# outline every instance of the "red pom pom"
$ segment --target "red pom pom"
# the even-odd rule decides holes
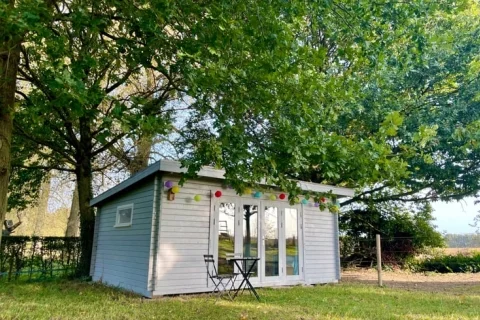
[[[321,200],[322,203],[325,203],[326,202],[326,198],[322,197]]]
[[[279,195],[279,199],[284,200],[286,197],[287,196],[283,193]]]
[[[216,197],[218,198],[222,196],[222,192],[219,190],[215,192],[215,197]]]

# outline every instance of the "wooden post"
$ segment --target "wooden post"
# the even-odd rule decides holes
[[[376,234],[376,245],[377,263],[378,280],[378,284],[380,287],[383,286],[382,277],[382,271],[381,252],[381,241],[380,234]]]

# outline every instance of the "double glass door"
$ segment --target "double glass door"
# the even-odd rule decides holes
[[[299,207],[289,207],[279,203],[267,201],[258,201],[241,199],[224,199],[214,205],[212,224],[213,249],[218,263],[218,273],[230,273],[234,272],[233,266],[227,260],[227,256],[259,257],[260,260],[253,270],[252,281],[271,282],[286,280],[301,279],[302,275],[301,235],[302,227],[301,212]]]

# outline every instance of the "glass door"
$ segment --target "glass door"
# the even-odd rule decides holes
[[[302,222],[300,210],[296,208],[284,208],[284,215],[285,223],[284,221],[285,257],[285,273],[288,281],[289,280],[301,279],[301,266],[303,265],[301,253],[301,240]]]
[[[242,253],[243,257],[260,257],[259,244],[259,236],[260,232],[259,227],[260,226],[259,219],[259,209],[260,207],[258,202],[251,202],[247,203],[243,203],[242,208],[242,222],[243,226],[242,239]],[[253,267],[252,272],[253,272],[252,276],[253,278],[258,277],[258,261],[257,264]],[[245,267],[249,269],[251,265],[250,261]]]
[[[218,265],[218,274],[230,274],[234,272],[234,266],[227,260],[227,256],[235,254],[235,234],[236,230],[235,225],[235,220],[236,204],[232,201],[222,201],[217,204],[218,215],[214,221],[216,232],[217,241],[216,242],[216,258]]]
[[[280,210],[275,204],[271,204],[266,202],[263,206],[262,210],[263,230],[262,241],[263,239],[263,253],[261,261],[264,262],[260,264],[263,266],[263,280],[267,282],[277,280],[281,273],[281,260],[280,249],[281,251],[280,242]]]
[[[261,201],[245,199],[222,197],[213,204],[214,214],[211,232],[213,245],[212,250],[218,265],[218,274],[228,274],[236,271],[232,262],[226,259],[230,256],[245,257],[257,257],[261,259],[252,270],[252,281],[257,282],[263,282],[268,283],[303,279],[303,241],[302,211],[300,206],[288,207],[274,201]],[[248,269],[250,264],[243,266]]]

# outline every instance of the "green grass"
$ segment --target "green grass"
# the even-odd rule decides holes
[[[115,289],[92,283],[57,281],[37,283],[3,283],[0,287],[0,319],[224,319],[294,319],[298,320],[305,319],[479,319],[480,311],[480,292],[469,295],[458,294],[414,292],[369,286],[348,284],[311,287],[293,287],[281,289],[258,289],[262,302],[257,302],[247,293],[232,302],[224,300],[216,301],[205,295],[196,295],[144,300],[132,294],[125,293]]]

